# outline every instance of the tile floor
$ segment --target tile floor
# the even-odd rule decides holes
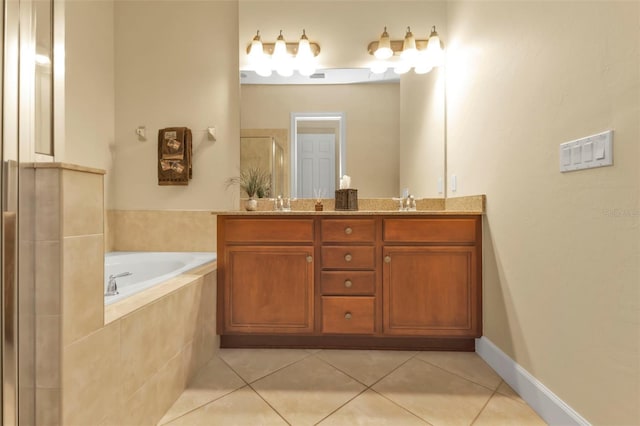
[[[194,379],[158,424],[167,426],[256,425],[472,425],[542,425],[546,424],[476,353],[441,352],[319,350],[221,349],[217,357],[213,358]]]

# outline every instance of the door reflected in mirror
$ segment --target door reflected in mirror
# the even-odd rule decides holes
[[[298,198],[321,198],[332,197],[335,191],[340,187],[336,184],[345,173],[346,155],[344,140],[345,140],[345,113],[305,113],[291,113],[291,141],[292,139],[291,174],[292,178],[291,191],[292,196]]]

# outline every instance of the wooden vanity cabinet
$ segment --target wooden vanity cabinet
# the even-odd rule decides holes
[[[481,265],[480,256],[481,226],[479,217],[463,218],[424,219],[420,218],[387,218],[383,220],[384,259],[383,272],[384,334],[406,336],[481,337]]]
[[[219,258],[218,262],[219,294],[218,305],[218,333],[280,334],[311,333],[314,329],[314,219],[271,220],[267,219],[239,219],[229,218],[218,223],[218,238],[222,245],[218,247]]]
[[[475,350],[474,338],[481,336],[481,215],[430,215],[410,214],[342,215],[321,213],[304,215],[218,215],[218,329],[223,347],[287,347]]]

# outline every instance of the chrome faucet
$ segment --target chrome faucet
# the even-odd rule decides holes
[[[105,296],[113,296],[119,294],[117,287],[116,278],[132,275],[132,273],[130,272],[126,272],[115,275],[110,275],[108,279],[108,283],[106,293],[105,291]]]

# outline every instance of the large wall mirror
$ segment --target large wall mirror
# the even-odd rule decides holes
[[[407,25],[411,25],[417,38],[426,38],[432,25],[443,25],[444,17],[442,4],[434,2],[397,1],[391,5],[376,1],[346,2],[325,2],[314,0],[301,2],[251,1],[241,0],[239,10],[239,32],[241,103],[241,146],[249,143],[247,137],[280,135],[273,139],[284,153],[283,175],[279,194],[307,198],[319,189],[332,199],[331,189],[322,184],[304,187],[300,185],[301,176],[307,172],[299,155],[300,140],[322,140],[334,138],[334,156],[333,168],[322,168],[338,180],[342,173],[350,174],[352,184],[361,198],[383,198],[399,196],[405,187],[417,198],[443,198],[445,145],[444,138],[444,71],[437,68],[427,74],[418,75],[412,72],[396,76],[391,70],[383,74],[373,74],[367,67],[374,58],[366,52],[368,43],[377,39],[384,26],[388,27],[392,39],[402,39]],[[298,41],[303,27],[310,40],[320,44],[321,52],[317,59],[319,68],[313,78],[279,77],[275,72],[271,78],[258,77],[248,64],[246,49],[258,29],[264,43],[274,42],[281,29],[288,42]],[[342,114],[343,135],[326,123],[316,121],[297,126],[293,114],[310,115]],[[241,155],[241,168],[248,166],[247,159]],[[336,146],[344,152],[341,156]]]

